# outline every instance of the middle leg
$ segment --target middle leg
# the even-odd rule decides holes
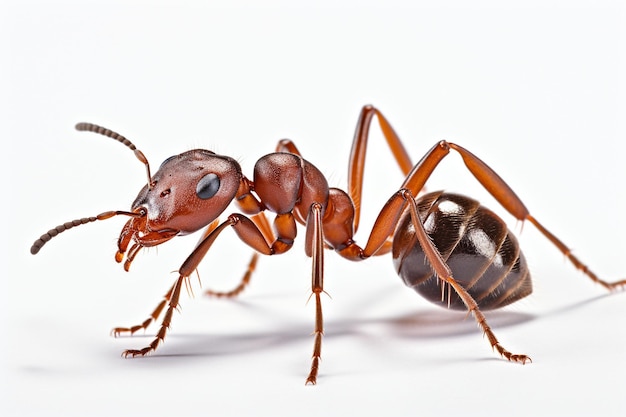
[[[324,332],[321,295],[324,291],[323,283],[324,273],[324,244],[322,222],[322,207],[320,203],[315,203],[311,206],[307,221],[305,248],[306,254],[312,258],[312,295],[315,300],[315,307],[314,346],[313,350],[311,368],[305,384],[316,384],[321,356],[322,339]]]

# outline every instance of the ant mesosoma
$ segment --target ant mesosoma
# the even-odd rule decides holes
[[[127,270],[141,248],[159,245],[177,236],[192,233],[206,227],[202,238],[178,270],[179,277],[149,318],[139,325],[112,329],[115,336],[144,329],[159,317],[167,306],[161,326],[153,341],[141,350],[125,350],[124,356],[142,356],[154,351],[164,339],[178,304],[181,290],[222,231],[230,225],[241,240],[256,251],[239,286],[226,293],[207,292],[219,296],[235,296],[243,290],[256,266],[258,254],[275,255],[285,253],[293,246],[298,223],[306,227],[305,252],[312,260],[312,296],[316,305],[312,364],[306,382],[316,384],[324,329],[322,316],[323,266],[324,249],[332,249],[347,260],[358,261],[391,252],[396,269],[406,284],[434,303],[471,312],[492,346],[502,356],[511,361],[525,363],[531,359],[525,354],[513,354],[502,346],[489,326],[481,310],[500,308],[531,294],[532,286],[527,264],[516,239],[499,217],[469,197],[443,192],[432,192],[418,197],[429,177],[442,159],[452,150],[460,154],[467,168],[493,197],[518,220],[530,222],[580,270],[592,280],[610,290],[625,286],[626,279],[611,283],[601,279],[588,269],[562,242],[535,219],[510,187],[480,159],[459,145],[445,141],[438,142],[414,165],[396,133],[381,112],[372,106],[364,106],[358,120],[349,161],[348,192],[328,186],[326,177],[312,164],[303,158],[291,140],[280,140],[274,152],[260,158],[255,164],[252,181],[243,175],[240,166],[233,158],[202,149],[194,149],[166,159],[155,174],[151,175],[147,158],[127,139],[112,131],[93,124],[78,123],[76,130],[94,132],[117,140],[129,147],[146,167],[148,180],[133,203],[130,211],[108,211],[95,216],[67,222],[47,232],[34,242],[30,252],[35,255],[52,237],[76,226],[121,215],[130,217],[120,233],[115,259]],[[364,165],[370,125],[375,114],[387,143],[405,176],[405,181],[380,210],[364,248],[352,239],[359,224]],[[233,200],[244,214],[232,213],[221,224],[218,219]],[[272,226],[265,216],[265,211],[276,213]]]

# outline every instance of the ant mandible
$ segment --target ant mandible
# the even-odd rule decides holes
[[[406,284],[434,303],[471,312],[493,348],[507,360],[524,363],[531,360],[528,355],[511,353],[500,344],[481,310],[500,308],[531,294],[532,288],[528,267],[516,239],[499,217],[469,197],[436,191],[418,197],[428,179],[441,160],[453,150],[459,154],[470,172],[499,203],[518,220],[530,222],[580,270],[592,280],[610,290],[626,286],[626,279],[611,283],[601,279],[571,253],[566,245],[537,221],[510,187],[489,166],[463,147],[447,141],[438,142],[414,165],[395,131],[380,111],[372,106],[363,106],[357,125],[349,161],[348,192],[328,186],[327,180],[315,166],[303,158],[291,140],[280,140],[274,152],[260,158],[255,165],[252,181],[243,175],[239,164],[232,158],[201,149],[194,149],[166,159],[155,174],[151,175],[147,158],[127,139],[112,131],[93,124],[79,123],[75,129],[98,133],[119,141],[129,147],[146,167],[148,180],[133,203],[130,211],[108,211],[95,216],[67,222],[47,232],[34,242],[30,252],[35,255],[52,237],[76,226],[121,215],[130,217],[120,233],[115,261],[123,262],[126,272],[141,248],[159,245],[178,235],[184,235],[206,228],[198,244],[178,270],[178,278],[149,318],[139,325],[112,329],[115,336],[144,329],[157,320],[167,306],[161,326],[153,341],[141,350],[125,350],[124,356],[142,356],[153,352],[164,339],[178,304],[181,290],[222,231],[230,225],[241,240],[256,251],[240,284],[233,291],[221,293],[207,291],[212,295],[232,297],[240,293],[248,283],[257,263],[258,254],[275,255],[285,253],[293,246],[298,223],[306,227],[305,252],[312,260],[312,295],[316,304],[312,363],[306,383],[316,384],[324,330],[321,297],[324,290],[324,249],[332,249],[348,260],[359,261],[391,252],[397,272]],[[404,181],[379,212],[364,248],[352,239],[359,225],[364,166],[370,125],[374,115],[378,118],[385,139],[405,177]],[[232,213],[220,224],[218,218],[233,200],[244,214]],[[265,211],[276,213],[272,227],[265,216]]]

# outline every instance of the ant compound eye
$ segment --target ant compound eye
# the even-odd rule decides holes
[[[208,199],[212,197],[216,194],[219,189],[220,185],[220,180],[218,176],[213,173],[209,173],[200,179],[198,183],[196,188],[196,192],[197,196],[201,199]]]

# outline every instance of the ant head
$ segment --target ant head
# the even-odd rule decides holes
[[[131,212],[123,211],[108,211],[95,216],[78,219],[64,223],[48,231],[33,243],[30,253],[35,254],[49,241],[58,234],[77,226],[122,215],[131,217],[121,231],[118,241],[118,250],[115,256],[117,263],[122,261],[130,244],[131,246],[124,267],[127,271],[136,253],[143,247],[155,246],[165,242],[177,235],[192,233],[216,220],[235,197],[243,178],[240,166],[234,159],[205,150],[196,149],[171,157],[164,161],[155,175],[151,176],[148,160],[136,146],[123,136],[106,128],[90,123],[78,123],[75,128],[80,131],[90,131],[117,140],[132,150],[139,161],[145,165],[148,181],[134,201]]]
[[[235,160],[229,157],[218,155],[208,150],[194,149],[171,157],[165,160],[146,186],[139,193],[132,206],[132,212],[145,211],[145,229],[140,232],[175,232],[182,234],[192,233],[206,226],[218,217],[227,207],[235,196],[242,178],[241,168]]]

